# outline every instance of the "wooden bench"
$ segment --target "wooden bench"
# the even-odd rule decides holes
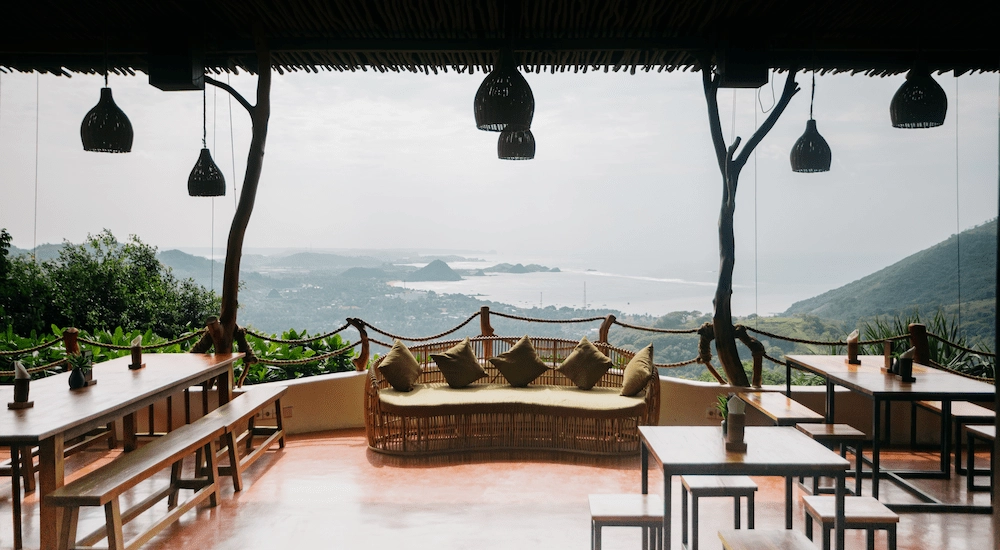
[[[725,550],[815,550],[813,543],[800,532],[789,530],[725,530],[718,533]]]
[[[664,503],[662,498],[655,494],[591,494],[589,497],[592,526],[591,539],[591,550],[602,550],[602,528],[613,526],[642,527],[643,531],[643,550],[659,549],[661,545]]]
[[[967,468],[967,489],[969,492],[978,491],[992,491],[995,482],[994,473],[994,463],[996,458],[993,451],[993,443],[996,437],[996,426],[974,426],[965,427],[968,439]],[[974,468],[975,462],[974,444],[977,439],[992,443],[990,444],[990,467],[987,472],[989,475],[990,482],[988,486],[982,486],[975,484],[975,474],[980,472]]]
[[[799,423],[825,423],[825,417],[792,399],[780,393],[774,392],[742,392],[737,395],[749,406],[764,414],[777,426],[793,426]]]
[[[686,475],[682,475],[680,479],[682,486],[682,544],[688,544],[688,492],[691,496],[691,550],[698,550],[699,544],[698,524],[699,520],[699,497],[734,497],[734,529],[740,529],[740,497],[747,497],[747,523],[749,529],[754,529],[755,510],[754,505],[754,494],[758,489],[757,485],[747,476]]]
[[[900,517],[874,497],[854,496],[845,498],[845,529],[863,529],[867,531],[867,550],[873,550],[875,530],[886,530],[888,537],[888,550],[896,550],[896,528]],[[807,538],[812,539],[813,520],[819,521],[823,533],[823,550],[831,550],[831,534],[835,520],[835,497],[811,495],[803,497],[803,501],[806,518],[805,530]]]
[[[226,430],[223,439],[223,445],[219,452],[228,455],[229,465],[218,467],[219,475],[232,477],[235,492],[242,490],[242,473],[257,460],[277,441],[280,449],[285,446],[281,399],[287,390],[286,386],[252,388],[242,393],[232,400],[209,413],[204,417],[223,424]],[[276,426],[257,426],[255,422],[256,413],[270,404],[274,405]],[[253,437],[265,437],[266,439],[254,448]],[[239,450],[241,446],[245,449],[241,457]],[[241,429],[244,423],[248,426],[245,431]]]
[[[962,439],[963,427],[968,424],[990,424],[994,422],[996,414],[994,410],[969,402],[963,401],[951,402],[951,416],[955,426],[955,466],[957,474],[968,475],[967,471],[963,468],[962,451],[963,443]],[[943,409],[941,401],[917,401],[912,404],[911,409],[910,441],[912,445],[916,443],[916,434],[917,430],[916,413],[919,408],[941,416]],[[941,425],[941,440],[946,437],[946,426]]]
[[[796,424],[796,429],[823,444],[829,446],[839,445],[840,455],[846,458],[846,452],[849,447],[853,449],[856,461],[854,474],[855,480],[854,495],[861,495],[863,472],[863,445],[867,438],[865,433],[847,424],[825,424],[808,423],[804,424]],[[820,490],[818,477],[813,477],[812,494],[819,494]]]
[[[122,455],[108,464],[54,491],[45,497],[47,505],[65,508],[59,542],[60,550],[90,546],[107,536],[109,549],[122,550],[139,547],[189,510],[207,498],[212,506],[217,505],[219,496],[218,473],[216,459],[216,440],[226,433],[226,425],[219,418],[203,418],[191,424],[185,425],[133,451]],[[120,509],[119,498],[124,492],[169,466],[171,466],[170,484],[124,511]],[[169,496],[170,512],[126,544],[123,535],[123,525],[160,501]],[[106,527],[77,540],[76,532],[80,509],[84,506],[104,506],[106,521]],[[182,480],[183,459],[196,453],[202,450],[206,459],[205,476]],[[195,491],[191,498],[179,506],[175,506],[179,489],[191,489]]]

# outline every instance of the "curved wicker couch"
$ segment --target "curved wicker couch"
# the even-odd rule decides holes
[[[610,358],[615,366],[606,373],[592,390],[577,390],[569,379],[552,369],[544,373],[527,388],[511,388],[492,364],[485,360],[508,350],[519,338],[493,337],[476,337],[470,342],[489,376],[482,381],[494,388],[504,387],[513,399],[493,399],[485,403],[443,403],[431,406],[398,406],[406,401],[406,394],[395,394],[392,400],[382,399],[393,391],[378,369],[381,358],[370,367],[365,398],[365,422],[369,446],[376,452],[399,455],[421,455],[463,451],[516,450],[567,451],[577,453],[604,455],[637,454],[640,449],[638,425],[656,425],[659,417],[659,380],[655,368],[649,382],[632,404],[611,409],[533,403],[520,398],[531,393],[540,393],[550,388],[554,393],[580,392],[571,399],[577,403],[591,395],[596,402],[616,394],[622,383],[622,369],[633,356],[633,352],[598,342],[596,346]],[[422,373],[418,383],[423,389],[439,393],[468,391],[448,389],[443,377],[429,356],[455,346],[460,340],[449,340],[417,345],[409,348],[421,365]],[[573,351],[578,341],[552,338],[530,338],[541,359],[551,366],[557,366]]]

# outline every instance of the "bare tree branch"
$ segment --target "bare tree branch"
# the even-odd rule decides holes
[[[701,61],[703,84],[708,110],[710,130],[720,170],[724,175],[726,172],[725,162],[726,156],[726,148],[720,120],[717,98],[718,84],[712,76],[712,66],[708,59],[702,59]]]
[[[795,76],[797,72],[797,68],[790,68],[786,80],[781,96],[769,115],[748,141],[746,145],[734,161],[736,165],[737,175],[749,159],[749,157],[753,150],[772,128],[787,106],[791,99],[800,89],[795,81]]]
[[[204,78],[205,82],[212,85],[223,89],[236,98],[238,102],[242,104],[245,109],[253,116],[254,107],[238,92],[228,84],[216,80],[206,75]]]

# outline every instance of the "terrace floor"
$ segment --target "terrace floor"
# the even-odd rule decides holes
[[[234,494],[231,483],[224,485],[221,505],[215,508],[201,507],[188,513],[145,547],[151,549],[195,548],[207,550],[270,548],[461,549],[519,549],[589,548],[590,541],[588,494],[639,492],[640,459],[598,459],[568,455],[490,456],[457,456],[401,460],[368,451],[363,430],[347,430],[291,437],[284,451],[270,452],[246,473],[244,491]],[[995,547],[996,541],[988,514],[903,514],[899,528],[898,549],[984,550]],[[756,528],[783,528],[783,481],[779,478],[755,478],[760,488],[757,498]],[[722,548],[714,532],[732,526],[732,499],[702,499],[701,548],[708,550]],[[988,493],[965,494],[965,477],[955,476],[951,481],[919,480],[920,485],[948,501],[989,503]],[[93,449],[67,459],[68,480],[111,459],[117,452]],[[636,550],[642,546],[638,528],[606,528],[604,548]],[[0,487],[0,547],[9,548],[12,542],[10,489]],[[25,501],[25,543],[27,548],[38,547],[37,497],[30,493]],[[935,454],[883,453],[883,463],[929,468],[935,464]],[[82,512],[80,534],[101,526],[104,513],[96,509]],[[166,480],[164,474],[136,488],[130,498],[136,502]],[[884,500],[903,502],[910,498],[889,483],[883,484]],[[848,531],[847,548],[864,548],[863,532]],[[795,529],[803,530],[802,505],[796,505]],[[125,527],[127,539],[139,523],[155,519],[141,517]],[[674,548],[680,548],[679,520],[675,520]],[[651,487],[663,486],[660,476],[650,475]],[[884,549],[885,537],[880,532],[875,547]],[[675,489],[675,511],[679,514],[679,489]],[[153,510],[161,514],[167,504],[161,503]]]

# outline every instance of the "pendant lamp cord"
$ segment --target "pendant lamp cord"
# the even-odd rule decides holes
[[[815,71],[813,71],[812,78],[812,84],[810,104],[810,120],[813,120],[813,106],[815,95],[815,90],[816,86],[815,81]]]
[[[233,188],[234,208],[238,206],[237,189],[236,184],[235,163],[234,140],[233,120],[232,111],[232,94],[228,94],[228,100],[229,121],[230,127],[231,163],[233,178],[232,176]],[[228,71],[226,75],[228,85],[230,82],[230,77]]]
[[[957,326],[959,331],[961,331],[962,298],[961,287],[961,248],[960,244],[961,236],[960,211],[960,203],[959,154],[959,82],[957,76],[955,79],[955,166],[956,198],[956,253],[957,275],[957,297],[958,301],[957,312]]]
[[[203,148],[207,148],[207,109],[206,96],[207,94],[203,86],[203,139],[202,137]]]
[[[108,40],[106,36],[105,39],[104,65],[104,87],[107,88],[108,86],[108,70],[109,64],[108,59],[109,53]]]

